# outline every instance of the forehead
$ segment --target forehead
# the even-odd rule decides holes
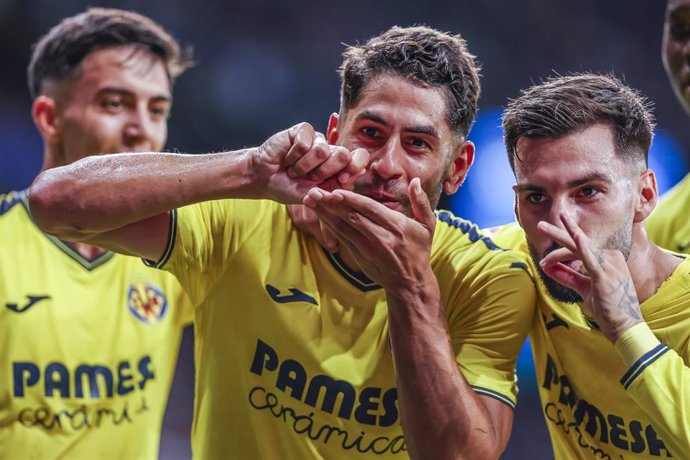
[[[144,96],[159,97],[170,97],[170,84],[164,63],[160,58],[144,50],[131,46],[113,47],[97,50],[89,54],[82,60],[79,71],[69,84],[81,91],[97,91],[103,88],[115,88]]]
[[[614,178],[619,176],[629,169],[622,158],[616,154],[614,138],[611,128],[607,125],[601,124],[595,124],[583,130],[556,138],[531,138],[523,137],[518,140],[516,147],[515,172],[518,183],[527,182],[534,185],[546,186],[550,184],[567,183],[590,175],[606,176]]]
[[[447,105],[444,90],[437,87],[424,86],[414,83],[404,77],[385,75],[381,75],[374,78],[364,87],[357,103],[347,111],[347,119],[355,119],[359,113],[366,112],[375,113],[390,124],[413,125],[432,125],[438,130],[450,130],[447,120]]]

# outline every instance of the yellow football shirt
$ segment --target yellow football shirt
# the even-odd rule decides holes
[[[194,310],[173,276],[144,266],[139,259],[107,252],[93,260],[86,260],[68,245],[41,232],[33,223],[28,212],[26,191],[0,196],[0,459],[42,459],[59,458],[82,459],[108,458],[119,459],[156,459],[158,455],[161,426],[179,347],[183,326],[191,321]]]
[[[649,239],[663,248],[682,253],[690,253],[690,206],[690,174],[662,197],[657,207],[652,214],[645,222]]]
[[[361,274],[351,271],[339,258],[324,251],[317,243],[294,228],[283,205],[267,201],[227,200],[197,204],[174,211],[167,254],[157,263],[177,276],[197,306],[195,321],[196,342],[197,388],[192,447],[197,458],[289,459],[408,458],[399,419],[393,361],[389,347],[386,303],[383,289]],[[533,283],[525,268],[525,255],[500,249],[467,222],[440,212],[433,245],[432,264],[439,280],[460,368],[476,392],[496,398],[513,408],[516,394],[514,364],[533,314],[535,295]]]
[[[577,304],[558,303],[552,299],[541,281],[537,282],[538,290],[537,311],[530,332],[541,402],[556,459],[645,459],[663,457],[687,458],[690,452],[690,350],[690,260],[684,260],[653,296],[641,304],[642,314],[650,329],[662,343],[631,365],[626,365],[614,347],[599,330],[598,326],[585,318]],[[499,244],[527,251],[524,232],[514,223],[505,227],[492,237]]]

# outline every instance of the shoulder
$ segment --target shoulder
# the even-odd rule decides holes
[[[0,194],[0,216],[10,213],[10,211],[17,209],[18,206],[22,207],[24,210],[28,210],[28,193],[26,189],[21,191],[12,191],[5,194]]]
[[[504,234],[499,240],[495,237],[502,235],[493,230],[485,231],[469,221],[456,217],[447,211],[440,211],[436,213],[438,219],[431,260],[437,274],[452,277],[455,282],[474,288],[492,281],[511,279],[510,284],[524,285],[533,290],[534,280],[527,251],[522,249],[521,244],[505,244],[524,240],[522,234],[511,226],[509,230],[516,233],[509,238]]]

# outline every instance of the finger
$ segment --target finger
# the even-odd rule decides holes
[[[308,152],[309,152],[315,142],[320,143],[321,138],[317,136],[312,126],[308,123],[304,122],[294,126],[288,131],[289,138],[292,145],[283,159],[283,166],[290,167]]]
[[[338,175],[338,180],[343,188],[350,189],[351,184],[359,177],[366,173],[366,167],[368,166],[370,157],[369,152],[363,148],[359,148],[352,151],[350,160],[343,172]]]
[[[550,252],[542,258],[543,263],[548,264],[552,264],[560,262],[570,261],[574,260],[578,260],[577,255],[573,253],[569,248],[561,247]]]
[[[544,235],[552,239],[560,245],[566,247],[575,253],[577,252],[576,244],[566,229],[560,228],[546,221],[540,221],[537,225],[538,230]]]
[[[351,161],[351,152],[343,146],[329,146],[329,156],[319,163],[319,158],[313,158],[308,155],[302,158],[295,166],[301,166],[305,168],[311,168],[307,177],[315,183],[319,184],[332,177],[337,175],[343,171]]]
[[[545,274],[558,283],[577,292],[579,294],[584,298],[591,285],[591,281],[589,277],[560,262],[552,263],[547,263],[545,258],[540,263],[540,265]]]
[[[299,157],[287,170],[288,175],[293,178],[305,176],[310,173],[316,168],[331,158],[332,154],[332,149],[321,136],[315,136],[310,148]]]
[[[379,241],[382,227],[350,206],[339,192],[330,193],[317,188],[310,190],[305,198],[304,203],[316,212],[320,221],[326,224],[339,241],[346,239],[353,244],[367,245],[373,241]],[[385,211],[393,212],[384,207],[380,205]]]
[[[581,229],[577,223],[569,216],[561,213],[561,220],[571,236],[576,245],[577,251],[581,256],[581,259],[589,275],[593,277],[599,277],[602,271],[602,267],[599,259],[593,250],[591,241],[585,233]]]
[[[392,231],[399,229],[405,219],[409,219],[403,213],[388,207],[380,203],[369,197],[345,190],[339,189],[332,192],[334,197],[340,197],[343,205],[349,206],[351,210],[363,216],[379,225]]]
[[[287,205],[289,215],[296,228],[308,235],[315,238],[320,244],[332,252],[336,252],[338,248],[337,240],[333,234],[327,229],[323,225],[319,220],[315,212],[309,208],[303,205]]]
[[[319,226],[321,231],[322,241],[322,245],[328,249],[330,253],[334,253],[338,252],[339,248],[338,239],[335,233],[323,222],[319,221]]]
[[[436,219],[428,197],[421,187],[421,180],[418,178],[413,178],[410,183],[408,189],[409,197],[414,219],[419,222],[425,227],[433,231],[435,227]]]

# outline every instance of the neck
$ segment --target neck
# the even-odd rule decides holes
[[[106,250],[102,248],[85,243],[74,242],[70,244],[81,256],[88,260],[92,260],[102,254],[106,252]]]
[[[630,255],[627,262],[637,294],[639,302],[642,303],[654,294],[665,280],[672,274],[675,269],[682,261],[681,259],[660,249],[660,248],[648,240],[642,223],[635,223],[633,226],[633,241]]]
[[[42,165],[41,171],[43,171],[57,167],[66,165],[65,156],[63,151],[58,147],[54,145],[50,145],[46,144],[44,148],[43,164]]]
[[[356,259],[349,250],[345,248],[341,248],[338,253],[338,254],[343,262],[350,270],[360,272],[362,271]]]

